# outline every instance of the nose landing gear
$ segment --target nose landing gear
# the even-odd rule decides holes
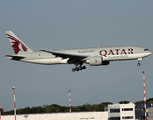
[[[138,62],[137,65],[138,66],[142,65]]]
[[[140,66],[141,65],[140,62],[142,59],[143,58],[139,58],[138,61],[137,65]]]

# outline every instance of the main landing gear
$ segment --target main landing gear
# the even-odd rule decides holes
[[[77,66],[74,68],[72,68],[72,72],[78,71],[81,70],[86,69],[86,66],[84,66],[80,65],[78,68]]]

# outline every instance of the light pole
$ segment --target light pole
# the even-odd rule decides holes
[[[71,113],[71,95],[70,94],[71,90],[68,90],[69,94],[69,109]]]
[[[14,110],[15,120],[16,120],[16,107],[15,94],[15,89],[18,89],[14,86],[11,88],[9,89],[13,89],[14,97]]]
[[[0,120],[1,120],[1,102],[0,104]]]
[[[144,104],[145,116],[145,120],[147,120],[146,105],[146,97],[145,84],[145,71],[141,72],[143,73],[143,79],[144,91]]]
[[[0,120],[1,120],[1,102],[0,104]],[[0,79],[1,81],[1,77]]]

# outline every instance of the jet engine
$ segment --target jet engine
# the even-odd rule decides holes
[[[109,65],[109,61],[103,61],[103,57],[99,56],[93,56],[95,57],[90,57],[87,62],[89,64],[91,65],[89,66],[96,66],[105,65]]]

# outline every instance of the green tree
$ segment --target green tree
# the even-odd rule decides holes
[[[100,108],[99,111],[104,111],[104,108],[108,106],[110,104],[114,104],[110,102],[104,102],[100,104]]]
[[[153,98],[150,98],[145,102],[149,103],[153,103]]]
[[[131,102],[127,101],[121,101],[118,103],[123,104],[127,104]]]

